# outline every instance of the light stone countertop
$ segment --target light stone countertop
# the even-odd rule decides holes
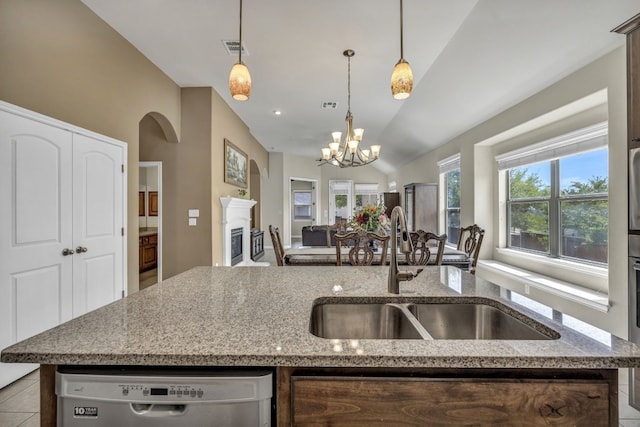
[[[510,293],[493,284],[452,267],[428,267],[412,282],[401,282],[401,296],[387,293],[387,267],[235,267],[198,267],[2,350],[1,361],[69,365],[263,366],[349,367],[516,368],[611,368],[640,366],[640,347],[600,331],[598,341],[510,301]],[[309,319],[314,300],[321,298],[346,298],[355,301],[372,301],[466,298],[480,297],[512,307],[561,334],[557,340],[433,340],[333,340],[316,337],[309,332]],[[343,289],[336,293],[336,284]]]
[[[139,231],[139,237],[149,236],[152,235],[157,234],[158,231],[157,227],[153,227],[155,228],[140,228]]]

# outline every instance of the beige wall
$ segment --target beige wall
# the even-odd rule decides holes
[[[320,213],[317,224],[326,224],[328,220],[328,181],[334,179],[349,179],[356,183],[378,183],[380,192],[386,191],[388,183],[386,175],[375,168],[373,165],[369,166],[343,169],[328,165],[319,166],[315,159],[282,153],[269,153],[270,166],[268,179],[265,184],[265,191],[270,195],[268,200],[264,200],[264,228],[267,229],[269,224],[279,227],[284,245],[289,246],[292,233],[291,226],[291,206],[290,179],[301,178],[307,180],[315,180],[318,184],[318,200]]]
[[[457,153],[461,153],[461,224],[479,223],[487,230],[480,258],[506,258],[496,250],[498,238],[497,182],[494,156],[500,151],[510,147],[523,146],[594,123],[603,119],[609,120],[609,266],[607,282],[611,307],[608,313],[597,312],[580,305],[563,307],[568,313],[621,336],[626,336],[627,303],[627,246],[626,241],[627,223],[626,130],[626,69],[625,50],[622,46],[524,101],[457,137],[441,147],[421,157],[388,176],[389,180],[396,180],[399,188],[409,182],[436,182],[438,178],[437,161]],[[541,273],[577,283],[595,280],[578,271],[561,271],[548,266],[537,267],[525,261],[521,266],[534,270],[539,267]],[[606,105],[580,109],[585,100],[602,91],[606,92]],[[541,302],[560,308],[558,298],[550,296]],[[575,110],[569,111],[567,105],[573,105]]]
[[[267,197],[263,197],[263,230],[268,231],[269,226],[278,227],[281,232],[283,231],[285,206],[284,203],[284,195],[287,193],[283,190],[285,183],[284,165],[285,155],[282,153],[269,153],[268,157],[269,165],[269,174],[263,177],[263,194],[268,195]],[[271,240],[268,237],[265,241],[265,247],[273,247]]]
[[[178,143],[168,142],[158,123],[151,116],[146,116],[140,123],[140,161],[161,161],[163,165],[162,188],[162,264],[163,280],[195,266],[204,265],[211,265],[212,244],[211,239],[211,181],[207,178],[211,176],[210,154],[211,150],[210,136],[211,132],[211,108],[212,88],[183,88],[182,93],[182,132]],[[188,226],[188,209],[198,209],[200,213],[196,226]]]
[[[208,102],[203,103],[203,89],[181,89],[131,45],[78,0],[0,0],[0,99],[120,140],[128,142],[128,290],[132,292],[138,290],[138,222],[137,209],[139,142],[140,131],[147,135],[148,144],[168,144],[156,123],[148,117],[142,120],[149,113],[159,113],[167,119],[179,137],[180,143],[164,148],[177,156],[173,159],[167,157],[163,166],[164,214],[164,276],[168,277],[194,265],[221,263],[221,212],[219,197],[227,194],[238,196],[237,187],[223,183],[223,139],[228,138],[255,160],[264,179],[268,170],[268,154],[217,93],[208,88]],[[201,212],[197,227],[187,227],[187,208],[198,208]],[[184,184],[190,175],[198,181],[198,185]],[[160,160],[154,155],[147,155],[143,160]],[[188,120],[186,129],[181,126],[181,120]],[[205,174],[193,177],[195,169]],[[202,123],[208,125],[205,132],[201,127]],[[202,116],[202,111],[208,111],[207,117]]]
[[[248,128],[215,91],[212,92],[211,111],[212,118],[211,123],[211,179],[212,183],[211,190],[212,235],[213,248],[212,259],[213,265],[222,265],[222,210],[219,198],[225,196],[240,197],[238,191],[239,187],[224,182],[224,139],[226,138],[248,155],[249,160],[254,160],[263,178],[268,175],[269,166],[268,153],[250,133]],[[261,200],[265,202],[265,191],[263,185]],[[247,188],[247,194],[251,194],[251,188]],[[264,211],[258,211],[258,215],[264,215]],[[260,220],[259,224],[265,224]]]
[[[0,0],[0,99],[17,105],[123,141],[128,143],[128,287],[131,292],[138,289],[138,225],[137,208],[138,174],[138,142],[139,122],[148,112],[157,111],[167,117],[179,134],[180,128],[180,98],[178,86],[144,57],[144,56],[78,0]]]

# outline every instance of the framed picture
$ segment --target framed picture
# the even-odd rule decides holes
[[[241,150],[225,138],[224,142],[225,156],[224,178],[225,182],[244,188],[247,188],[248,184],[247,175],[248,177],[248,156]]]

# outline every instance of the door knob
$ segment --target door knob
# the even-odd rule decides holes
[[[74,250],[73,249],[65,248],[64,250],[63,248],[62,255],[65,256],[72,255],[74,254]]]
[[[88,251],[89,250],[85,247],[79,246],[76,248],[76,253],[84,253]]]

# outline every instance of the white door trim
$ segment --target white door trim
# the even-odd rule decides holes
[[[162,217],[163,213],[162,204],[163,195],[162,186],[162,161],[143,161],[139,163],[139,167],[157,167],[157,172],[158,180],[157,184],[158,188],[158,226],[157,257],[157,282],[158,284],[162,282],[162,233]]]

